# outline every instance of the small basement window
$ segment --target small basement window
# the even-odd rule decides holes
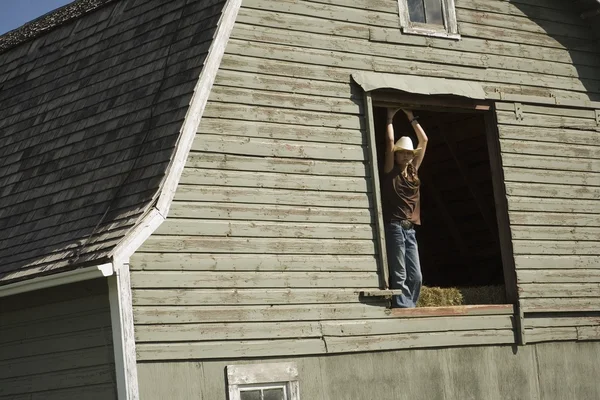
[[[229,400],[299,400],[298,372],[295,363],[268,363],[266,364],[234,365],[227,366],[228,389],[229,393]]]
[[[407,95],[397,91],[379,91],[373,92],[373,117],[379,176],[382,180],[385,152],[386,108],[405,108],[413,110],[429,139],[425,156],[418,173],[421,183],[421,226],[416,229],[424,287],[418,305],[431,307],[461,305],[502,304],[511,303],[515,294],[506,295],[505,279],[510,279],[512,266],[503,264],[503,250],[505,259],[510,258],[511,250],[502,243],[496,211],[496,204],[504,204],[496,199],[504,196],[500,161],[497,146],[498,138],[489,119],[493,111],[485,111],[489,106],[448,96]],[[400,110],[393,120],[395,140],[403,136],[410,136],[416,148],[418,142],[414,131],[405,114]],[[501,220],[501,227],[508,229],[508,212],[504,209],[498,211],[507,218]],[[496,149],[489,149],[490,143]],[[514,286],[510,281],[508,287]]]
[[[459,39],[454,0],[398,0],[399,6],[399,13],[402,30],[404,33]]]

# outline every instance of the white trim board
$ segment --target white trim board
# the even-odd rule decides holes
[[[4,297],[43,289],[92,279],[107,277],[113,275],[114,271],[112,262],[91,267],[81,268],[66,272],[58,273],[51,275],[34,278],[6,285],[0,286],[0,297]]]
[[[115,372],[117,384],[118,400],[139,400],[139,387],[137,373],[137,362],[135,350],[134,324],[133,319],[132,297],[129,267],[127,263],[116,268],[116,273],[108,279],[109,296],[113,342],[113,346],[115,365]]]
[[[182,173],[205,108],[232,30],[240,8],[242,0],[227,0],[225,5],[203,67],[195,87],[189,107],[183,123],[173,159],[168,167],[165,179],[155,205],[140,221],[136,226],[116,248],[113,253],[115,264],[119,265],[129,258],[160,225],[166,218]]]

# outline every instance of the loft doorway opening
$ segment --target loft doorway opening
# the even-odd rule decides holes
[[[383,177],[383,166],[385,151],[386,108],[412,109],[428,136],[429,140],[425,157],[419,171],[421,183],[421,226],[416,229],[424,287],[429,288],[441,288],[460,292],[461,304],[505,304],[514,300],[512,276],[510,239],[505,236],[508,231],[508,213],[501,198],[505,198],[497,135],[490,104],[468,100],[458,100],[453,96],[406,95],[396,91],[379,91],[373,92],[373,118],[376,143],[379,178]],[[410,136],[416,146],[418,140],[405,114],[399,111],[394,119],[395,140],[402,136]],[[426,304],[437,299],[424,299],[426,306],[448,304]],[[427,290],[422,293],[428,297]]]

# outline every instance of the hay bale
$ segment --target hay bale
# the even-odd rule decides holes
[[[427,287],[423,285],[420,295],[417,307],[431,307],[454,306],[463,304],[463,300],[461,292],[456,288]]]
[[[500,304],[506,304],[505,286],[501,285],[492,285],[488,286],[464,287],[453,287],[447,288],[422,286],[422,288],[417,307],[439,307],[448,306],[471,305]]]
[[[505,289],[504,285],[492,285],[488,286],[466,287],[459,288],[463,298],[464,304],[468,305],[485,304],[506,304],[507,300],[506,299]]]

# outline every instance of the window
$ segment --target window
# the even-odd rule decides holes
[[[238,387],[240,400],[288,400],[290,399],[289,395],[288,384],[274,384],[270,385],[250,385]]]
[[[505,197],[503,193],[497,134],[490,126],[492,117],[489,104],[456,99],[448,96],[408,95],[392,90],[383,89],[372,92],[372,108],[368,106],[368,112],[372,113],[375,147],[373,157],[377,162],[375,176],[383,177],[383,170],[385,147],[386,107],[413,109],[429,138],[425,159],[419,171],[421,183],[421,216],[422,224],[417,233],[420,257],[425,286],[447,290],[436,295],[441,296],[451,293],[460,293],[461,305],[506,304],[515,298],[512,289],[509,240],[503,233],[508,226],[507,213],[499,199]],[[413,129],[403,113],[399,113],[394,120],[396,140],[401,136],[414,136]],[[431,302],[446,302],[443,298],[432,298]],[[497,207],[501,207],[500,214],[502,221],[497,220]],[[447,304],[420,304],[433,307]],[[385,269],[381,274],[387,278]],[[418,143],[415,136],[412,143]],[[385,234],[380,232],[385,242]]]
[[[454,2],[454,0],[398,0],[400,16],[401,26],[404,33],[459,39]]]
[[[229,400],[299,400],[299,390],[297,366],[293,363],[271,363],[267,364],[235,365],[227,366],[227,372],[229,392]]]

